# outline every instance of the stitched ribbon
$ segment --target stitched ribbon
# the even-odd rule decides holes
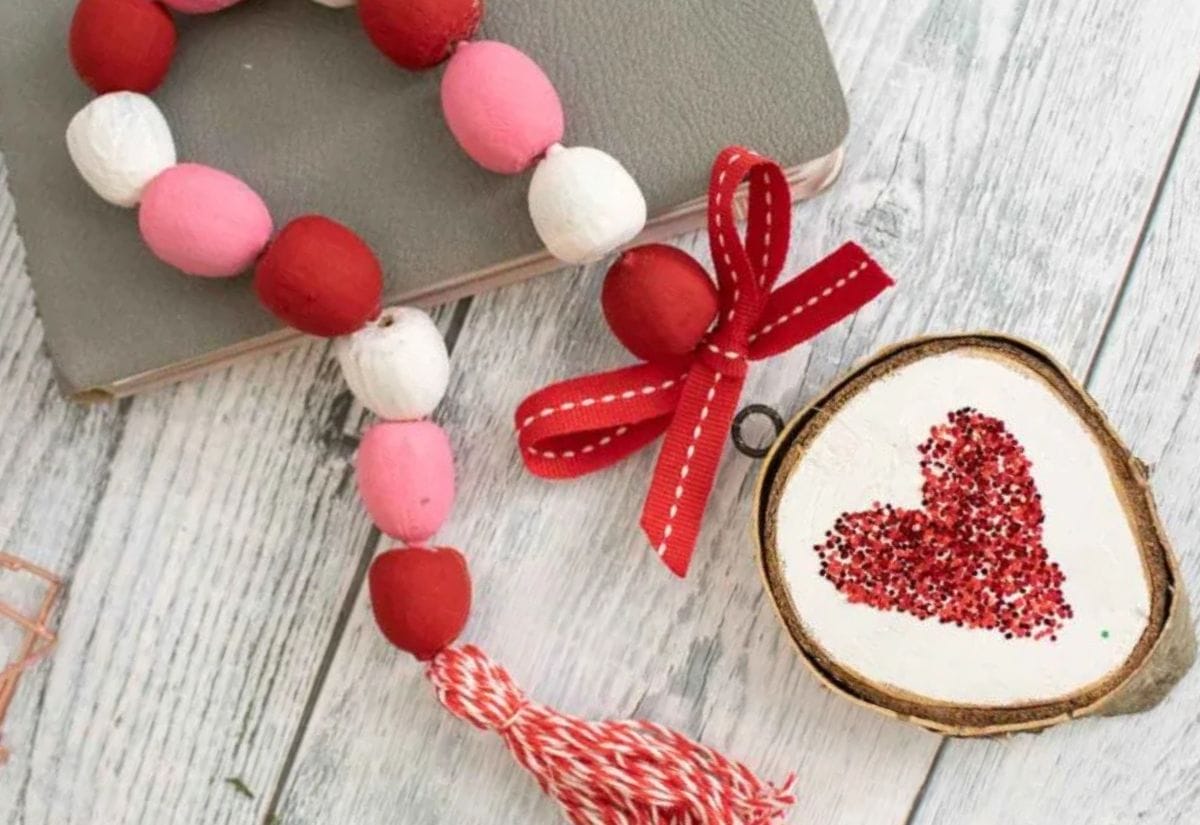
[[[655,551],[676,576],[686,575],[732,417],[735,413],[750,361],[762,360],[790,349],[858,310],[893,282],[856,244],[850,242],[776,290],[774,286],[784,266],[790,239],[791,194],[785,174],[777,163],[742,147],[729,147],[719,154],[713,166],[708,197],[708,230],[719,295],[719,313],[715,326],[691,354],[576,378],[549,386],[525,398],[515,413],[520,454],[531,473],[546,478],[571,478],[607,467],[666,434],[639,522]],[[745,179],[750,181],[744,241],[735,222],[735,193]]]

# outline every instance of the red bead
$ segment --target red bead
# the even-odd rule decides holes
[[[349,334],[358,330],[379,313],[382,289],[382,270],[373,252],[353,231],[339,223],[317,214],[295,218],[285,226],[260,260],[255,270],[254,289],[260,301],[278,317],[291,326],[312,335],[331,337]]]
[[[649,361],[685,354],[695,348],[714,321],[718,310],[717,290],[702,266],[686,252],[664,244],[648,244],[628,250],[620,256],[607,273],[602,291],[601,299],[604,315],[615,336],[637,357]]]
[[[455,641],[466,624],[471,606],[472,588],[466,561],[459,552],[451,548],[410,548],[391,549],[376,558],[370,567],[368,581],[373,612],[380,630],[391,643],[421,660],[428,660]]]
[[[358,11],[361,23],[375,46],[388,57],[403,68],[414,70],[429,68],[448,58],[456,43],[469,39],[477,29],[483,14],[485,0],[358,0]]]
[[[69,49],[71,61],[82,80],[97,93],[117,91],[151,92],[160,85],[169,70],[176,43],[176,30],[170,14],[160,3],[149,0],[81,0],[76,8],[70,28]]]

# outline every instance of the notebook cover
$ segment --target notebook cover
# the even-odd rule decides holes
[[[279,227],[296,215],[318,211],[354,227],[377,252],[387,273],[386,302],[444,300],[548,267],[526,211],[527,176],[496,176],[477,167],[457,146],[441,118],[438,91],[441,69],[412,74],[396,68],[374,49],[360,29],[354,9],[335,10],[301,0],[246,0],[221,14],[176,18],[180,44],[167,82],[153,95],[173,127],[180,158],[214,165],[238,175],[265,197]],[[834,156],[848,128],[844,100],[812,0],[760,0],[754,3],[690,0],[490,0],[480,37],[506,41],[526,51],[546,69],[561,94],[567,117],[566,144],[600,147],[622,161],[643,187],[651,216],[673,215],[704,192],[711,159],[731,141],[750,145],[792,167]],[[139,242],[135,212],[108,205],[88,190],[70,163],[63,136],[68,121],[93,95],[74,75],[65,48],[74,0],[5,0],[0,5],[0,138],[48,347],[67,393],[130,388],[285,340],[273,318],[258,306],[246,278],[215,280],[186,277],[155,260]]]

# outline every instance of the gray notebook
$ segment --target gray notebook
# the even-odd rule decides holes
[[[430,305],[555,268],[531,228],[525,202],[529,176],[504,177],[479,169],[458,148],[441,118],[438,91],[441,69],[412,74],[394,67],[368,43],[353,9],[335,10],[300,0],[248,0],[222,13],[177,19],[180,43],[167,83],[153,95],[172,125],[181,159],[207,163],[239,175],[265,197],[279,226],[300,213],[322,212],[356,229],[376,249],[387,273],[386,301]],[[842,93],[811,0],[489,0],[481,36],[506,41],[528,52],[546,69],[562,96],[567,117],[566,144],[600,147],[622,161],[643,187],[652,220],[646,237],[660,237],[701,225],[708,168],[718,149],[736,141],[770,154],[790,169],[797,196],[815,193],[836,175],[847,121]],[[139,241],[135,212],[107,205],[78,178],[65,149],[63,133],[71,116],[92,97],[69,65],[65,46],[74,0],[4,0],[0,5],[0,148],[5,153],[37,302],[50,351],[66,391],[77,396],[120,395],[285,343],[294,337],[257,305],[246,278],[213,280],[185,277],[155,260]]]

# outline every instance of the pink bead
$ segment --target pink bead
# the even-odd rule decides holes
[[[444,116],[451,131],[464,151],[483,167],[498,173],[513,174],[525,170],[552,145],[561,141],[564,128],[564,115],[558,94],[544,71],[528,56],[516,48],[496,41],[476,41],[460,44],[448,64],[440,87]]]
[[[215,12],[236,4],[242,0],[160,0],[167,6],[177,11],[187,14],[199,14]]]
[[[361,441],[356,462],[358,489],[365,506],[380,530],[409,544],[423,542],[435,534],[447,518],[453,502],[455,490],[453,456],[447,435],[439,426],[429,421],[384,422],[371,426]]]
[[[154,178],[143,191],[139,212],[139,226],[143,240],[158,258],[188,274],[207,277],[235,276],[249,267],[269,241],[273,226],[270,214],[261,198],[240,179],[214,168],[197,164],[180,164],[167,169]]]

